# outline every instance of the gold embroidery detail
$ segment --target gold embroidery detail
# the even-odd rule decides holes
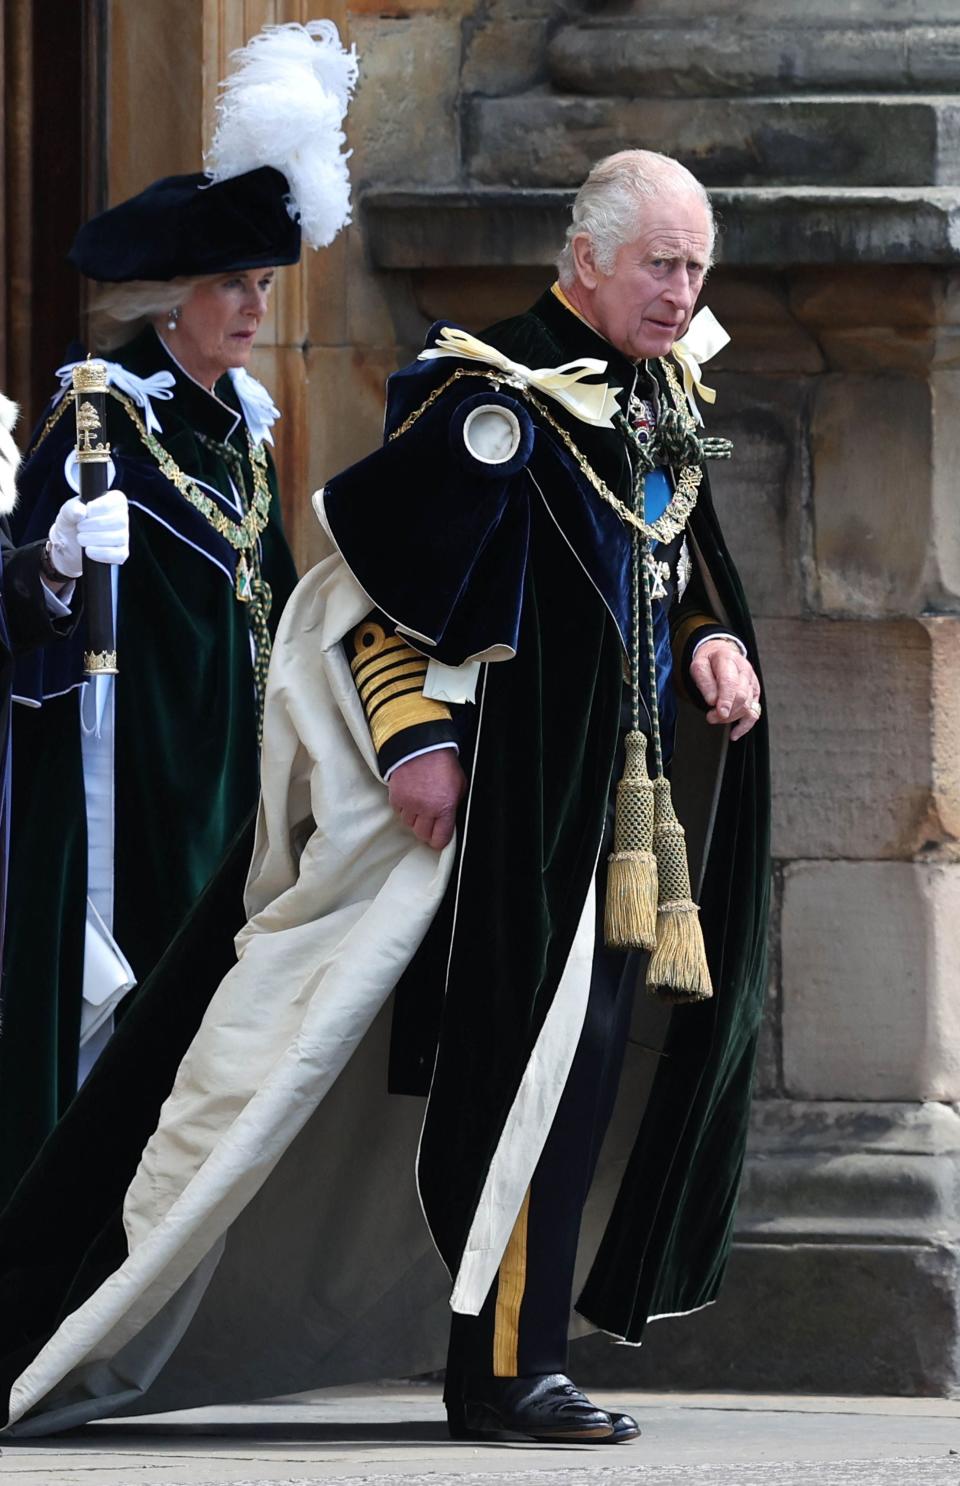
[[[269,522],[271,497],[267,476],[267,452],[263,442],[255,444],[244,424],[253,479],[253,495],[241,522],[233,521],[182,471],[165,449],[148,430],[134,402],[111,385],[106,392],[124,408],[143,443],[165,477],[183,497],[201,513],[212,527],[238,554],[234,596],[248,606],[247,615],[254,647],[253,675],[257,714],[258,745],[262,740],[263,716],[267,675],[272,646],[268,623],[272,600],[271,587],[261,575],[259,539]],[[48,418],[30,453],[39,448],[77,395],[69,390]]]
[[[410,693],[412,689],[418,689],[422,692],[422,685],[425,678],[426,670],[425,666],[410,669],[392,676],[388,681],[381,675],[370,679],[360,690],[361,700],[368,714],[372,714],[379,706],[390,698],[402,693]]]
[[[528,1188],[508,1243],[499,1267],[493,1343],[493,1375],[499,1377],[516,1377],[518,1372],[519,1324],[520,1310],[525,1288],[527,1261],[527,1244],[530,1192]]]
[[[360,673],[371,664],[397,660],[397,651],[402,651],[413,655],[417,654],[398,636],[383,637],[383,630],[378,626],[368,626],[355,642],[357,646],[356,653],[350,664],[355,677],[359,679]],[[363,635],[370,633],[372,629],[378,630],[381,638],[368,646],[362,645]],[[418,659],[424,658],[418,655]]]
[[[393,697],[375,712],[369,723],[374,747],[378,753],[386,743],[398,733],[416,725],[433,721],[448,721],[451,715],[447,706],[423,697],[422,692],[418,689],[406,694]]]
[[[365,658],[377,655],[383,647],[385,639],[385,632],[379,624],[368,622],[363,625],[355,632],[354,641],[355,658],[351,663],[352,667]],[[402,643],[395,635],[392,640],[397,644]]]
[[[416,675],[423,679],[426,673],[426,662],[420,657],[399,652],[382,659],[369,666],[358,669],[354,679],[361,697],[365,698],[373,687],[380,685],[388,678],[395,679],[403,675]]]
[[[73,405],[75,395],[72,391],[68,391],[47,419],[35,442],[28,451],[28,456],[38,449],[68,408]]]
[[[665,510],[655,522],[649,524],[637,516],[613,492],[596,472],[569,433],[525,384],[502,373],[470,367],[457,369],[424,400],[389,437],[389,442],[407,432],[447,389],[463,377],[483,378],[492,382],[496,391],[501,385],[509,386],[529,401],[556,433],[573,457],[586,478],[603,500],[613,508],[623,523],[636,528],[652,540],[667,544],[683,530],[696,503],[704,471],[700,465],[685,465],[679,472],[673,497]],[[669,363],[662,361],[675,403],[678,394],[682,398],[682,391]]]
[[[425,723],[450,720],[452,714],[448,707],[423,696],[422,691],[428,664],[426,658],[407,644],[401,636],[389,634],[375,621],[367,620],[354,631],[353,642],[355,653],[349,664],[367,717],[375,749],[379,752],[388,741],[404,729]]]

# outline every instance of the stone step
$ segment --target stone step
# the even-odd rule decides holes
[[[568,0],[567,11],[599,12],[612,22],[634,20],[657,24],[673,21],[681,9],[690,49],[696,45],[701,25],[708,21],[717,21],[733,32],[745,22],[760,21],[783,28],[836,23],[841,8],[846,25],[864,30],[890,25],[929,24],[957,21],[957,0],[801,0],[729,0],[684,0],[682,8],[673,0]],[[678,58],[678,65],[686,65],[686,56]]]
[[[721,224],[720,261],[743,266],[798,264],[960,264],[960,190],[948,188],[906,188],[890,189],[792,187],[719,189],[710,193]],[[436,188],[401,191],[367,190],[360,202],[371,259],[378,269],[409,271],[445,269],[550,268],[563,242],[573,195],[572,189]]]
[[[932,24],[888,24],[865,28],[836,20],[836,4],[822,22],[811,23],[808,5],[803,20],[777,25],[765,10],[758,19],[731,25],[729,16],[706,15],[692,28],[688,17],[654,21],[636,16],[564,25],[555,33],[548,48],[548,74],[557,90],[600,96],[688,97],[805,92],[945,92],[960,89],[960,17],[955,3],[951,22]]]
[[[555,95],[546,91],[501,98],[476,97],[469,102],[465,119],[466,164],[473,183],[517,187],[548,187],[580,184],[596,159],[628,146],[645,146],[679,158],[709,187],[791,186],[888,187],[960,185],[960,98],[947,96],[836,95],[723,99],[635,98],[591,98]]]

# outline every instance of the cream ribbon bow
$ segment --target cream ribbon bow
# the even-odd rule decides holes
[[[616,391],[606,383],[585,384],[583,378],[606,372],[607,362],[591,358],[580,358],[555,368],[532,369],[510,360],[498,350],[456,327],[445,326],[434,347],[422,351],[417,359],[429,360],[447,357],[481,361],[504,374],[504,379],[540,391],[558,402],[579,419],[594,426],[613,428],[612,413],[619,410]]]
[[[711,406],[716,400],[716,391],[704,385],[700,379],[701,364],[709,360],[730,342],[731,337],[720,324],[709,308],[703,307],[692,320],[685,336],[673,344],[672,353],[682,368],[684,390],[696,421],[702,423],[702,417],[694,395],[694,389]]]
[[[97,358],[105,366],[108,385],[116,386],[140,406],[145,415],[145,422],[148,432],[161,433],[162,428],[152,406],[152,399],[172,400],[175,377],[170,371],[162,370],[146,378],[141,378],[118,363]],[[54,405],[58,404],[72,385],[72,371],[83,362],[73,362],[60,367],[56,373],[62,388],[54,399]]]
[[[243,367],[229,368],[229,374],[254,446],[264,441],[273,445],[272,424],[282,416],[267,389]]]

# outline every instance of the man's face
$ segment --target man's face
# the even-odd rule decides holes
[[[585,236],[577,239],[574,246],[577,280],[568,296],[593,327],[621,352],[634,361],[666,355],[675,341],[683,336],[692,317],[709,262],[711,238],[709,219],[705,205],[693,195],[655,197],[641,209],[636,238],[620,248],[611,271],[604,275],[596,266],[592,244]]]

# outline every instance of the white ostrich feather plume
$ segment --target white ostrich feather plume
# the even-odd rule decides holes
[[[282,172],[289,183],[288,212],[300,222],[304,240],[315,249],[329,245],[350,217],[350,184],[342,123],[358,77],[356,47],[344,48],[333,21],[319,20],[302,25],[296,23],[268,26],[232,56],[236,68],[222,85],[216,132],[206,159],[206,170],[214,181],[226,180],[267,164]]]
[[[19,413],[19,406],[0,392],[0,516],[7,516],[15,507],[17,498],[16,487],[16,475],[20,462],[20,455],[12,435]]]

